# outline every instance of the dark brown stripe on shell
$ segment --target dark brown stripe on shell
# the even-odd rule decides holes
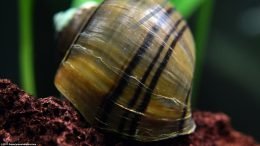
[[[162,10],[160,9],[165,6],[168,2],[170,0],[163,0],[165,1],[161,4],[162,5],[156,8],[150,13],[142,18],[142,19],[138,21],[139,22],[132,27],[135,28],[139,26],[140,25],[141,25],[155,15],[157,14],[155,13],[157,13]]]
[[[158,60],[165,45],[164,45],[169,39],[172,34],[176,29],[182,20],[182,18],[178,20],[169,32],[164,39],[163,43],[160,46],[157,52],[156,51],[156,56],[155,56],[145,72],[140,82],[137,86],[137,88],[134,95],[133,96],[127,106],[128,108],[132,108],[136,103],[141,93],[142,89],[143,88],[145,83],[151,72],[154,67],[155,64]],[[122,131],[124,127],[126,120],[129,114],[128,112],[125,112],[123,116],[119,125],[119,131]],[[171,15],[174,11],[175,13],[175,9],[171,9],[171,8],[167,10],[168,15]]]
[[[159,19],[154,26],[151,29],[146,36],[142,44],[138,49],[134,56],[126,68],[121,78],[120,78],[116,88],[106,97],[105,96],[104,101],[102,105],[101,106],[102,112],[97,114],[101,116],[99,117],[102,122],[106,122],[109,114],[112,111],[113,107],[113,102],[116,102],[119,98],[123,91],[127,85],[133,70],[134,70],[139,63],[141,59],[148,49],[154,39],[155,35],[159,30],[161,21]],[[160,11],[164,10],[160,7],[161,8]]]
[[[153,91],[151,91],[147,89],[142,102],[138,107],[137,110],[139,112],[144,112],[147,108],[151,99],[151,97],[152,93],[156,86],[158,81],[170,58],[176,45],[178,41],[181,37],[185,31],[187,27],[187,25],[184,25],[181,29],[180,31],[176,37],[173,41],[170,46],[171,46],[168,50],[164,58],[156,72],[148,88],[152,90]],[[141,119],[141,115],[136,115],[133,119],[131,124],[130,127],[130,134],[135,134],[135,132],[139,124],[138,124]]]
[[[180,122],[179,121],[178,132],[181,133],[182,133],[185,120],[183,119],[186,117],[188,105],[187,105],[189,100],[192,86],[190,86],[190,90],[189,88],[185,101],[184,105],[185,104],[186,105],[183,109],[183,111]]]

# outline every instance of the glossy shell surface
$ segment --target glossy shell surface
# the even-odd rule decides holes
[[[116,133],[125,137],[141,141],[155,141],[168,138],[191,133],[195,130],[195,125],[191,116],[190,100],[195,58],[195,53],[193,39],[186,23],[176,10],[166,0],[106,0],[99,6],[95,10],[76,37],[71,45],[58,70],[55,79],[55,85],[62,94],[71,101],[89,123],[97,128]]]

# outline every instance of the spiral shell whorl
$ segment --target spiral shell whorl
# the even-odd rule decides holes
[[[157,2],[150,0],[143,1],[123,0],[105,0],[96,10],[90,18],[69,50],[60,66],[55,79],[55,85],[64,96],[68,98],[81,113],[89,123],[98,128],[115,132],[127,137],[142,141],[153,141],[190,133],[194,131],[195,125],[191,117],[190,99],[191,93],[191,84],[193,76],[195,56],[193,40],[189,30],[185,22],[179,14],[169,4],[164,1],[157,0]]]

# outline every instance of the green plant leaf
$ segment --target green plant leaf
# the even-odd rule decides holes
[[[211,18],[213,12],[214,0],[205,0],[201,5],[199,10],[196,22],[195,31],[194,36],[196,44],[196,65],[193,84],[193,103],[195,103],[195,101],[194,99],[197,98],[201,76],[202,67],[204,60],[205,48],[209,32],[210,28]]]
[[[28,92],[32,94],[36,95],[36,88],[34,72],[33,43],[33,31],[32,23],[33,5],[33,0],[19,0],[19,67],[21,84],[22,88]]]
[[[180,13],[186,18],[190,17],[196,9],[200,6],[202,2],[207,1],[205,0],[170,0],[170,2],[174,4]]]
[[[71,7],[78,7],[82,4],[86,2],[95,2],[100,3],[104,0],[73,0],[72,3]]]
[[[199,6],[204,0],[170,0],[171,4],[172,2],[180,12],[185,18],[189,17]],[[84,3],[85,2],[91,2],[89,1],[97,2],[99,3],[103,1],[104,0],[73,0],[71,6],[73,7],[77,7]]]

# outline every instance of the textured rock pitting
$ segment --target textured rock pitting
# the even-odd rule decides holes
[[[158,142],[144,143],[123,139],[111,134],[105,134],[89,127],[80,115],[67,100],[63,100],[53,97],[49,97],[36,99],[35,97],[29,95],[20,89],[9,80],[4,79],[0,79],[0,143],[35,143],[41,145],[45,145],[74,146],[78,145],[95,146],[112,145],[123,146],[128,145],[141,146],[145,145],[154,146],[158,145],[177,146],[260,146],[256,144],[253,138],[244,135],[234,130],[231,126],[229,117],[222,113],[215,114],[208,112],[195,112],[192,114],[197,125],[196,131],[192,134]]]

